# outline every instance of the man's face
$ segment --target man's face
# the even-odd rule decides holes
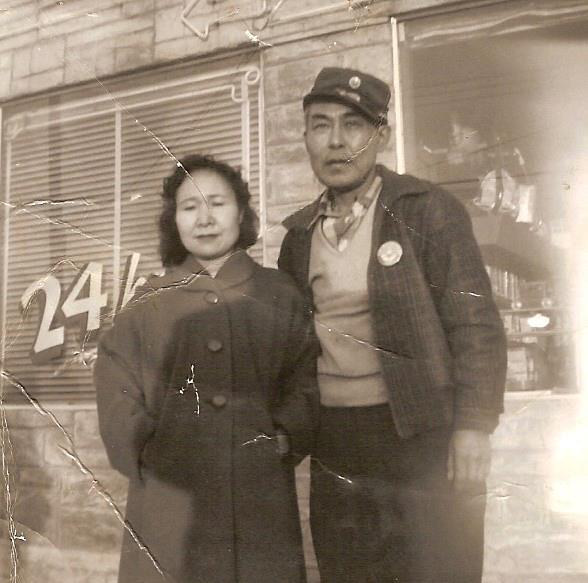
[[[320,181],[329,188],[335,191],[345,192],[360,187],[374,172],[378,153],[384,150],[390,136],[390,128],[386,126],[376,127],[351,107],[334,102],[315,102],[307,106],[305,114],[305,142],[313,170]]]

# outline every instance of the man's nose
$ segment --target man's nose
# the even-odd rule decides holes
[[[329,146],[333,148],[337,148],[343,146],[343,139],[342,130],[340,124],[336,123],[332,127],[329,135]]]

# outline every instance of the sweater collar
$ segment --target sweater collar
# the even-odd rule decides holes
[[[382,178],[382,187],[380,198],[384,204],[389,205],[398,198],[405,195],[422,193],[428,191],[429,187],[427,183],[410,175],[401,175],[389,170],[384,165],[376,165],[377,174]],[[315,201],[289,216],[283,222],[284,227],[289,230],[293,228],[297,228],[310,229],[314,223],[314,220],[319,212],[321,197],[315,200]]]

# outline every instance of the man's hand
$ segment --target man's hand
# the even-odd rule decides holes
[[[474,430],[455,430],[449,443],[448,472],[448,479],[453,482],[455,488],[459,491],[464,491],[477,484],[483,483],[489,475],[491,454],[490,440],[488,434]]]

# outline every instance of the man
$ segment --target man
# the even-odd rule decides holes
[[[489,435],[495,428],[502,408],[506,363],[506,345],[503,327],[468,216],[461,204],[444,190],[408,175],[398,175],[375,162],[391,137],[386,115],[391,91],[383,81],[359,71],[327,67],[320,72],[310,93],[304,97],[305,142],[313,171],[326,188],[318,200],[288,218],[279,264],[305,291],[314,311],[315,327],[323,350],[317,364],[321,401],[321,421],[312,460],[311,525],[322,583],[472,583],[481,581],[483,552],[484,486],[490,463]]]

